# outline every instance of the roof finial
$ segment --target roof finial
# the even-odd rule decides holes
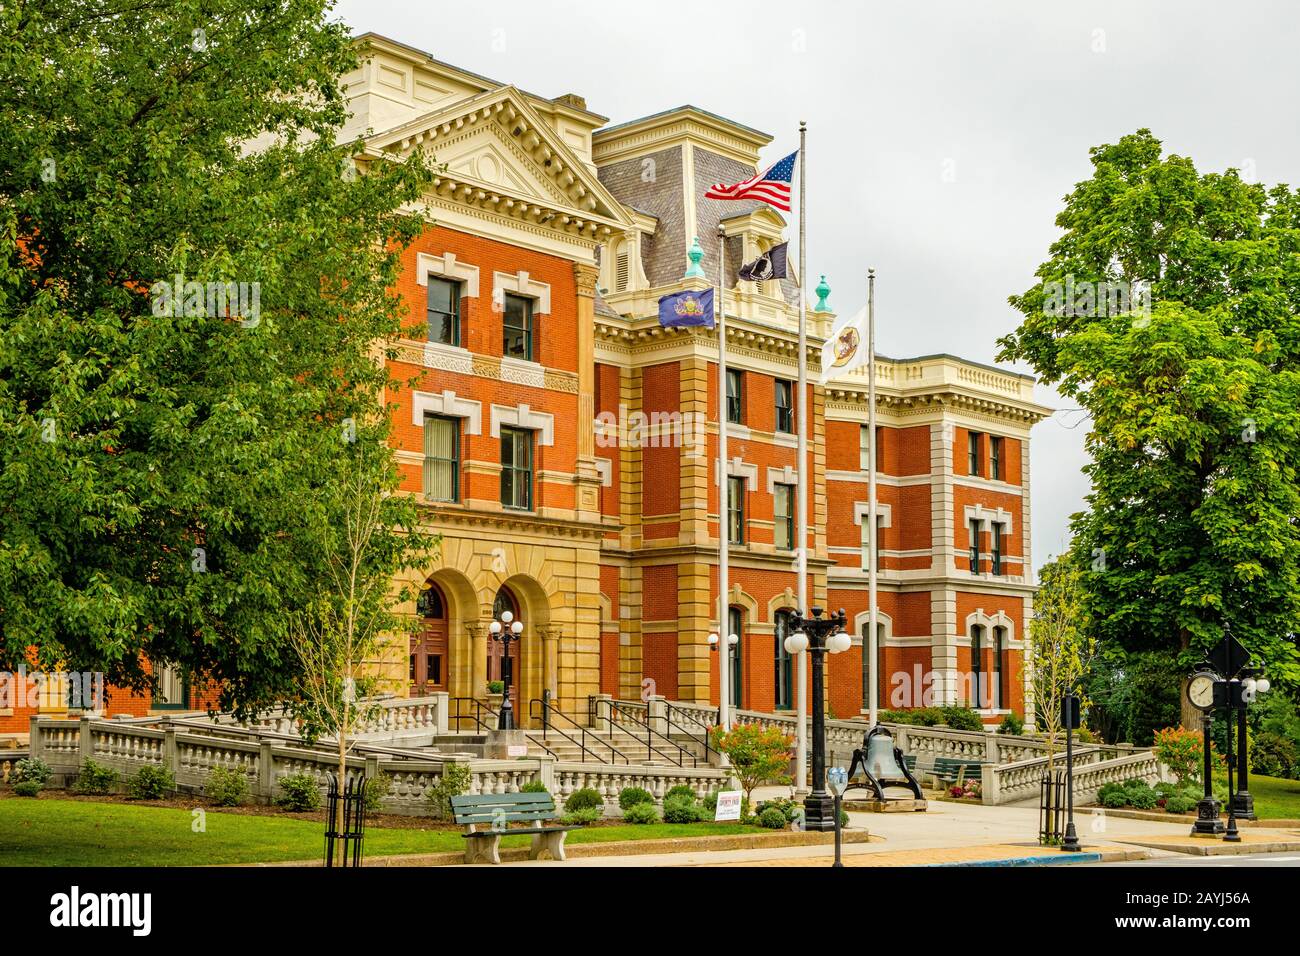
[[[827,313],[833,311],[826,300],[829,295],[831,290],[827,282],[824,273],[820,278],[820,282],[814,290],[818,297],[818,301],[813,311],[816,313]]]
[[[698,237],[694,237],[692,244],[688,252],[689,265],[683,277],[684,279],[697,278],[706,279],[705,274],[701,266],[701,262],[704,252],[700,244]]]

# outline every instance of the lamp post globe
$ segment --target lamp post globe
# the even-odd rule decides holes
[[[513,704],[511,698],[512,669],[509,651],[511,642],[520,640],[524,627],[523,622],[516,619],[512,611],[506,610],[500,614],[500,618],[492,620],[489,625],[490,639],[502,643],[501,676],[503,687],[503,697],[498,724],[498,730],[513,730],[516,726]]]

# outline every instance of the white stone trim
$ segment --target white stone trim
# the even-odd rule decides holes
[[[545,388],[545,368],[539,363],[507,356],[500,358],[501,381],[530,387]]]
[[[987,615],[981,607],[976,611],[966,616],[964,628],[957,641],[958,645],[969,647],[971,642],[970,633],[972,626],[979,625],[984,628],[987,639],[991,641],[994,626],[1004,628],[1006,637],[1003,649],[1018,648],[1022,647],[1022,643],[1015,638],[1015,627],[1013,619],[1000,609],[992,615]]]
[[[455,253],[447,252],[440,256],[417,252],[417,268],[416,273],[417,283],[422,286],[428,286],[428,276],[433,275],[463,283],[465,294],[470,297],[477,298],[479,294],[479,281],[480,271],[478,267],[465,263],[458,262]]]
[[[892,528],[892,506],[887,503],[882,503],[878,501],[876,505],[876,511],[879,524],[882,528]],[[866,527],[866,521],[870,508],[870,502],[863,501],[854,503],[854,511],[853,520],[855,525]],[[923,553],[930,553],[928,549]]]
[[[474,375],[472,354],[466,349],[441,343],[427,342],[423,346],[423,363],[425,367],[458,374]]]
[[[468,435],[481,435],[481,402],[460,398],[451,390],[445,390],[440,393],[425,393],[418,391],[412,392],[412,421],[415,426],[423,427],[425,414],[429,413],[446,417],[461,418],[466,420],[465,430]]]
[[[869,626],[870,618],[870,609],[859,612],[855,615],[852,633],[852,646],[860,646],[864,643],[862,634],[863,628]],[[883,624],[886,644],[891,639],[893,632],[893,624],[892,617],[877,608],[877,624]],[[930,639],[926,638],[927,645]]]
[[[602,487],[612,487],[612,463],[610,459],[601,457],[597,457],[594,459],[596,471],[600,478]]]
[[[767,493],[775,495],[775,484],[798,485],[798,471],[791,466],[787,465],[782,468],[767,467]]]
[[[504,304],[504,294],[510,292],[531,298],[535,301],[534,314],[549,314],[551,310],[551,285],[531,279],[527,271],[522,270],[514,274],[499,272],[493,272],[493,306],[498,311],[502,311]]]
[[[999,523],[1005,525],[1005,535],[1010,537],[1014,532],[1011,513],[1000,508],[990,509],[980,505],[968,505],[963,508],[964,526],[968,528],[971,520],[977,520],[983,524]]]
[[[532,411],[529,405],[523,404],[511,407],[494,404],[491,406],[490,427],[490,437],[499,439],[502,425],[530,429],[538,433],[538,446],[551,446],[554,442],[554,418],[552,414]]]
[[[749,490],[756,490],[758,485],[758,469],[757,465],[744,462],[740,456],[735,456],[728,460],[726,472],[729,477],[740,477],[746,479]],[[713,459],[714,481],[719,484],[719,464],[718,459]]]

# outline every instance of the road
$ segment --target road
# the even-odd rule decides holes
[[[1300,867],[1300,854],[1284,853],[1245,854],[1226,856],[1191,856],[1183,854],[1172,855],[1137,861],[1107,863],[1083,864],[1088,866],[1163,867]]]

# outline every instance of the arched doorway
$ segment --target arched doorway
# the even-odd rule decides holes
[[[411,696],[420,696],[436,691],[447,689],[449,657],[447,600],[438,586],[428,581],[417,597],[415,626],[410,636],[409,670],[409,692]]]
[[[519,685],[521,673],[520,658],[520,641],[516,639],[508,642],[510,688],[509,689],[511,704],[515,709],[516,715],[520,715]],[[502,585],[498,590],[494,599],[492,615],[494,620],[502,620],[503,613],[509,612],[515,620],[520,620],[521,604],[514,592],[507,585]],[[489,636],[487,643],[487,678],[489,682],[502,680],[506,669],[503,665],[503,642],[493,639]]]

